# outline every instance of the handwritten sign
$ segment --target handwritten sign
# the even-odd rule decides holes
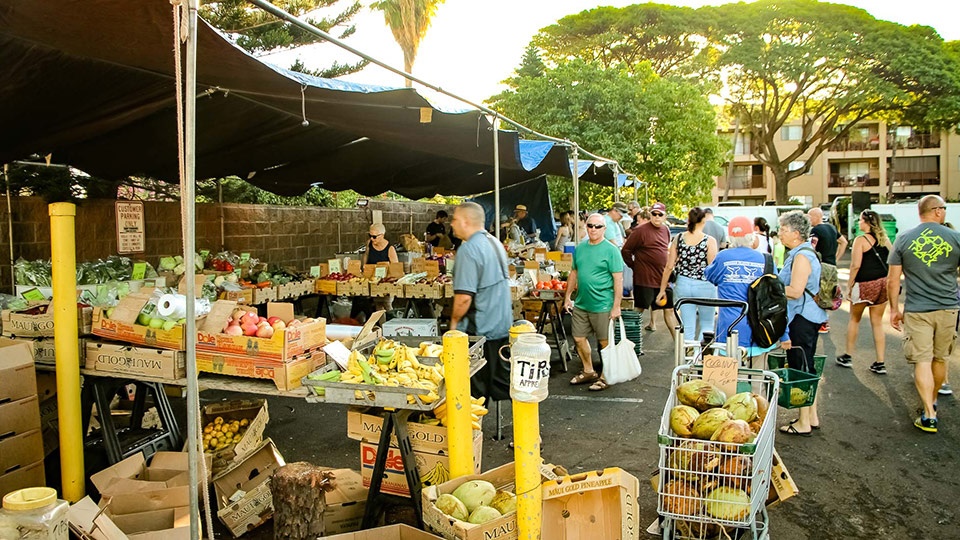
[[[387,277],[388,269],[386,266],[382,266],[378,265],[374,270],[374,277],[377,279],[382,279]]]
[[[334,258],[336,259],[330,259],[327,264],[328,268],[330,274],[337,273],[342,273],[341,260]]]
[[[422,258],[414,258],[411,262],[411,272],[416,273],[425,272],[425,263],[426,261]]]
[[[355,276],[359,276],[362,275],[362,264],[360,260],[354,259],[350,259],[347,264],[347,269],[349,273]]]
[[[705,355],[703,362],[703,379],[721,389],[727,396],[731,396],[737,393],[737,376],[739,364],[738,360],[735,358],[711,355]]]
[[[132,253],[145,253],[145,245],[144,206],[142,201],[116,201],[115,205],[118,246],[117,252],[121,254]]]
[[[555,267],[556,271],[560,272],[564,272],[564,271],[568,272],[572,271],[572,261],[555,261]]]
[[[388,263],[388,274],[390,277],[397,278],[403,277],[405,273],[402,262],[398,262],[394,263]]]
[[[427,276],[432,278],[439,275],[439,261],[433,260],[425,261],[424,270],[427,274]]]

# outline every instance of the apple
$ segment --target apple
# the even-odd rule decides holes
[[[242,327],[238,324],[230,324],[225,328],[224,333],[228,335],[235,336],[243,336],[243,331]]]
[[[259,321],[259,317],[256,313],[252,312],[245,312],[240,321],[241,325],[251,324],[255,326]]]
[[[286,324],[281,320],[277,320],[277,321],[273,323],[272,328],[276,331],[281,331],[285,329],[286,328]]]
[[[262,316],[258,318],[258,324],[262,324],[265,323],[269,324],[268,320],[266,317],[262,317]]]
[[[254,324],[248,324],[250,323],[241,325],[243,335],[248,336],[253,336],[257,333],[258,327]]]
[[[300,325],[301,324],[300,320],[294,319],[287,323],[287,328],[292,328]]]
[[[151,319],[149,323],[149,327],[154,329],[158,329],[162,328],[165,322],[166,322],[165,319],[157,317],[158,318],[151,318]]]
[[[274,329],[270,326],[266,324],[262,325],[264,326],[260,326],[256,332],[256,336],[262,338],[268,339],[273,337],[274,333]]]
[[[272,326],[274,325],[279,321],[283,321],[278,317],[274,316],[267,318],[267,322]]]
[[[151,316],[148,314],[144,313],[140,313],[137,318],[137,324],[144,326],[150,326]]]
[[[112,318],[113,314],[115,310],[115,307],[111,307],[107,309],[105,313],[107,318],[109,319]]]
[[[169,331],[173,329],[177,324],[177,322],[173,320],[168,320],[163,323],[162,328],[165,331]]]

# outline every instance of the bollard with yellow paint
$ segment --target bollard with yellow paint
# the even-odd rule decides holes
[[[471,413],[469,339],[465,333],[452,329],[443,335],[443,348],[442,357],[446,390],[448,436],[450,457],[450,474],[452,478],[474,474],[474,460],[472,438],[473,431]]]
[[[78,320],[76,298],[75,205],[71,203],[55,203],[48,205],[51,224],[52,281],[53,289],[54,342],[56,354],[56,374],[59,423],[62,495],[68,502],[76,502],[84,497],[85,479],[83,453],[83,440],[80,395]]]

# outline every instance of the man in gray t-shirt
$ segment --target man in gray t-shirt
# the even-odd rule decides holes
[[[726,228],[720,225],[714,221],[714,215],[711,208],[705,208],[704,211],[705,215],[704,217],[705,221],[703,231],[706,234],[714,238],[717,243],[718,249],[723,249],[727,247],[728,241]]]
[[[936,401],[938,392],[946,377],[946,363],[956,346],[959,304],[958,299],[957,272],[960,261],[960,233],[944,226],[947,205],[939,196],[929,195],[922,198],[918,204],[921,225],[898,236],[888,258],[889,270],[887,280],[891,324],[895,330],[904,330],[903,351],[907,361],[914,365],[914,381],[924,409],[914,423],[917,428],[929,433],[937,433]],[[901,272],[905,277],[904,283],[905,303],[904,313],[900,312],[899,301]]]

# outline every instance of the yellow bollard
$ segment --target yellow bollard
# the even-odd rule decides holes
[[[537,540],[541,539],[542,497],[540,470],[541,459],[540,454],[539,403],[527,403],[513,400],[515,474],[516,482],[518,526],[518,540]]]
[[[442,357],[446,390],[447,414],[447,423],[450,458],[450,470],[451,478],[474,474],[474,461],[472,439],[472,431],[470,381],[469,337],[465,333],[455,330],[444,333]]]
[[[51,229],[52,272],[57,394],[58,403],[62,492],[63,499],[75,503],[85,496],[85,484],[80,389],[78,321],[76,299],[75,205],[71,203],[54,203],[49,205]]]

